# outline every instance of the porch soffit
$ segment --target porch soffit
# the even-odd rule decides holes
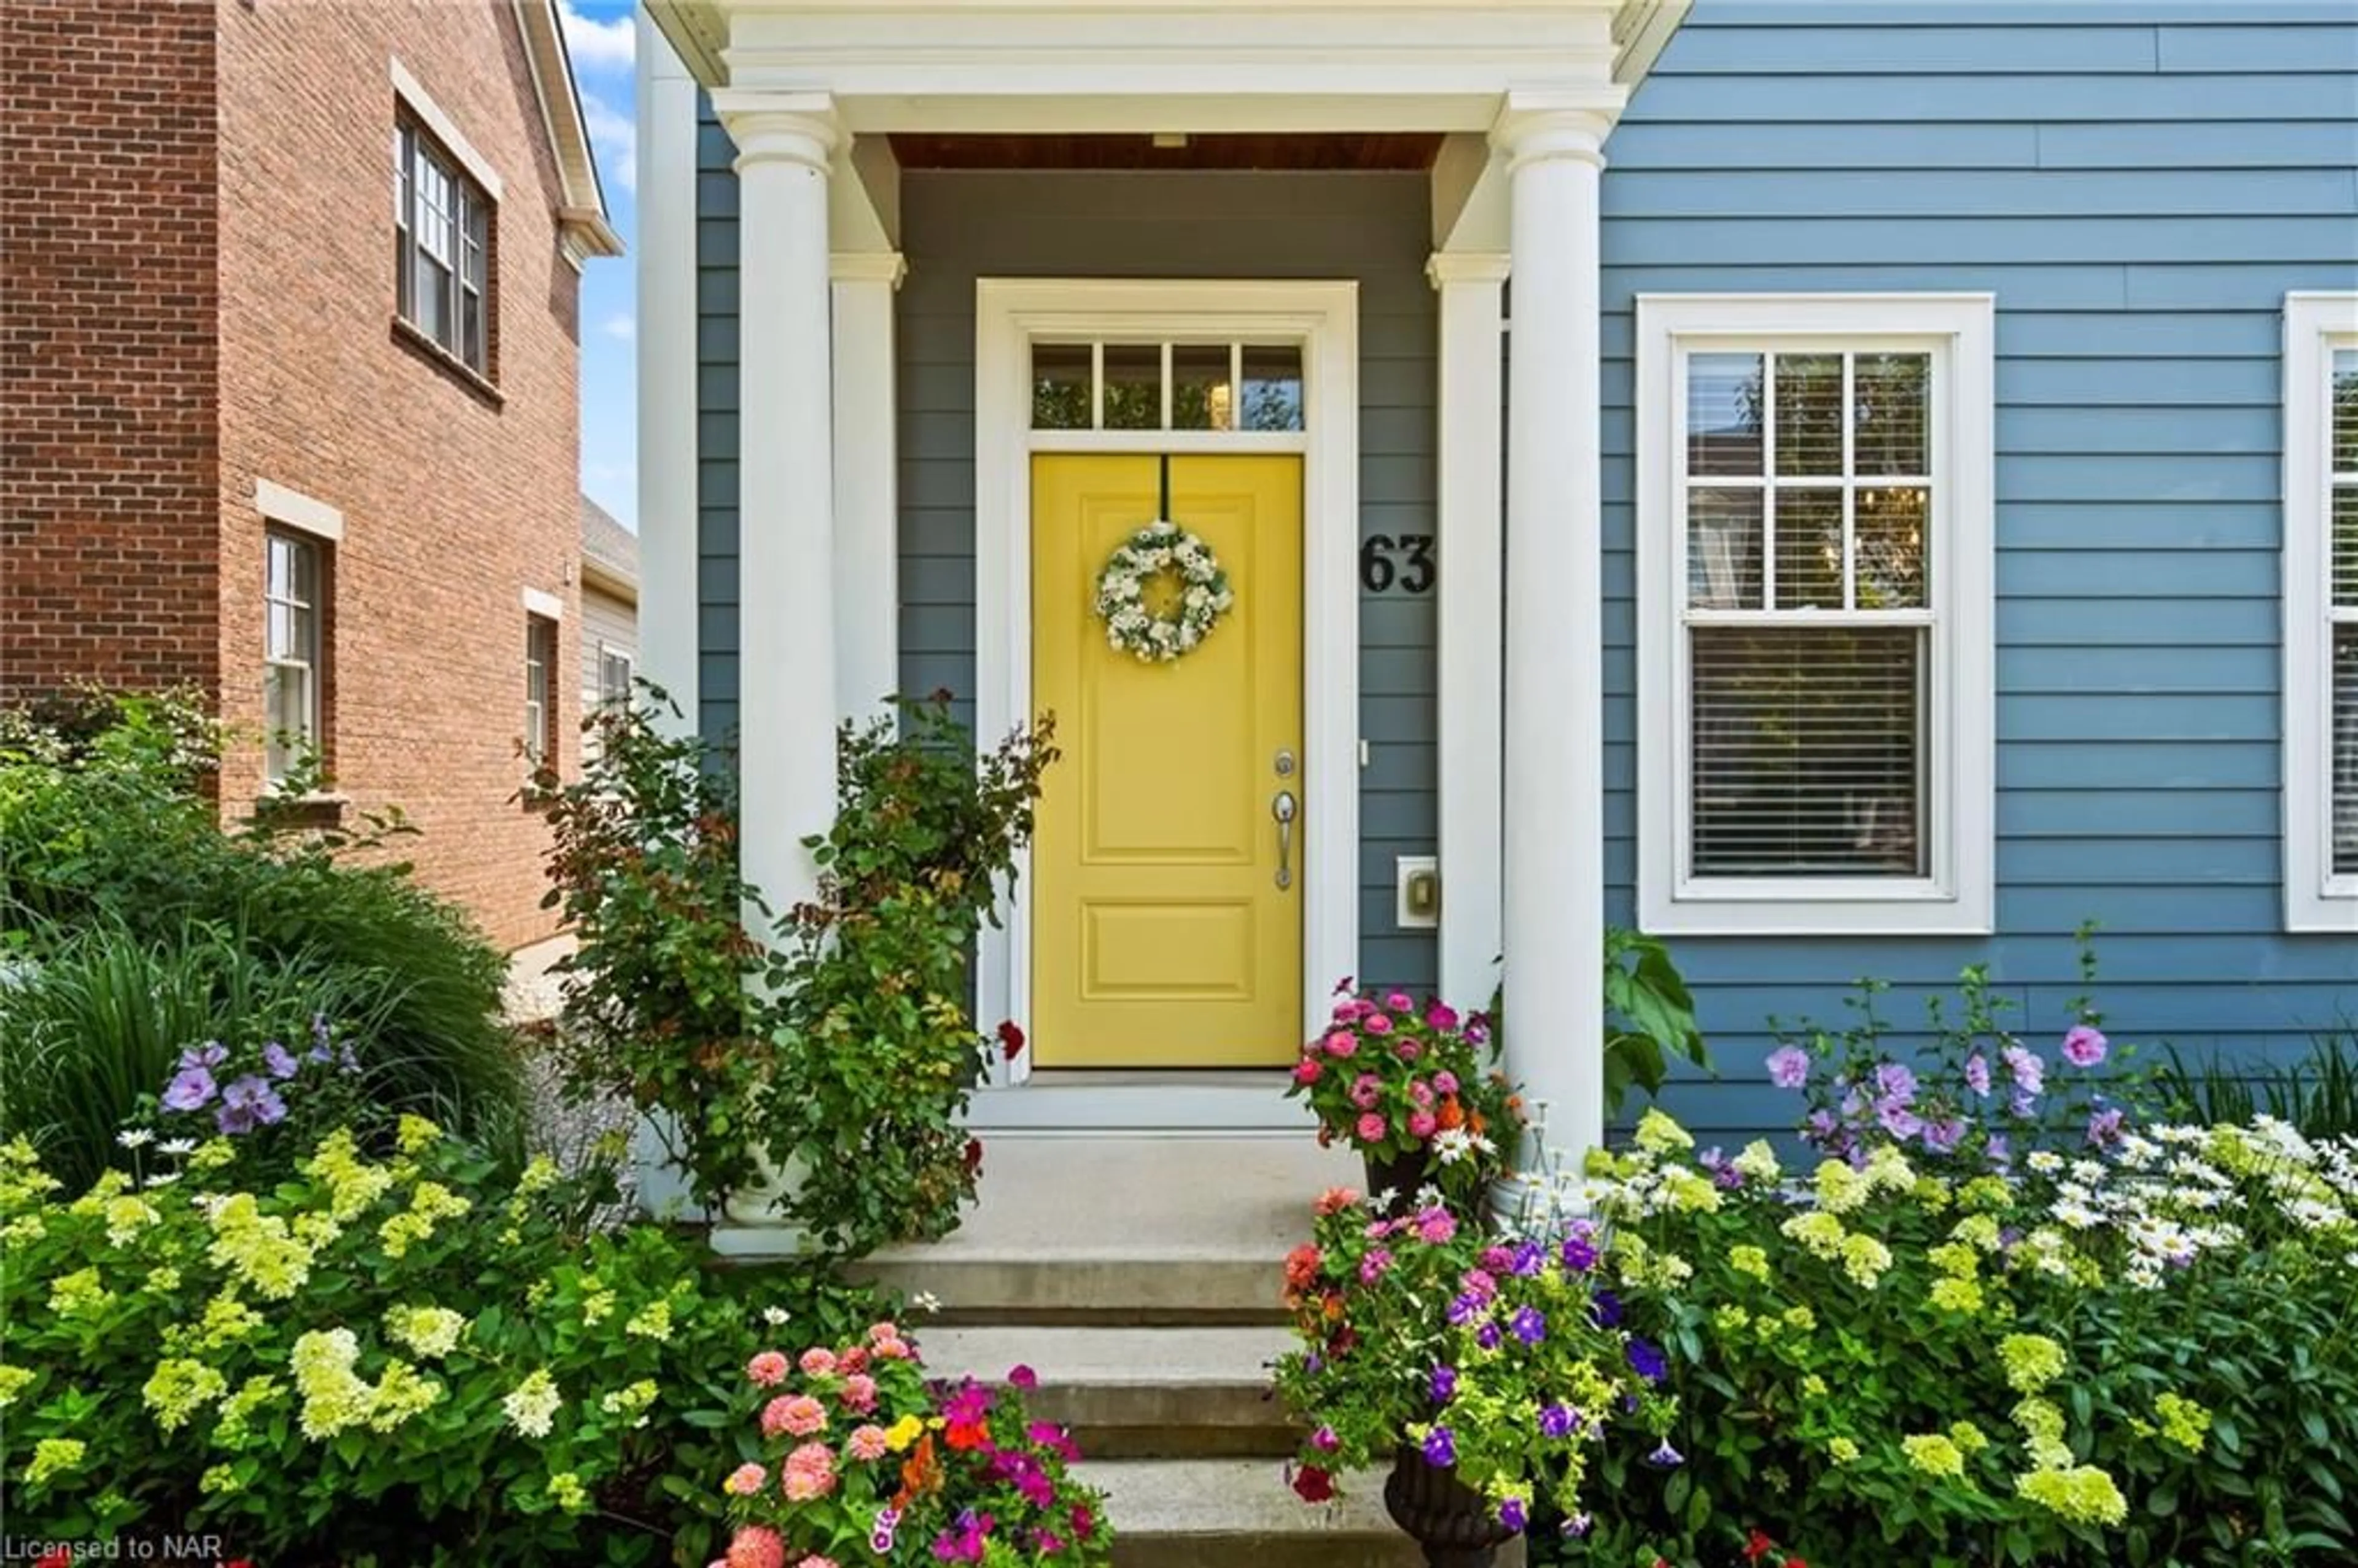
[[[829,96],[850,132],[946,135],[1278,134],[1487,132],[1509,91],[1614,114],[1683,16],[1690,0],[648,0],[649,13],[703,85]]]

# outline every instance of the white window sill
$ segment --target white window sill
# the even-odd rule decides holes
[[[2338,877],[2330,880],[2321,890],[2312,892],[2295,889],[2288,892],[2285,927],[2289,935],[2358,935],[2358,878]]]
[[[1965,897],[1927,882],[1899,884],[1869,892],[1846,891],[1842,896],[1811,896],[1798,889],[1753,887],[1739,891],[1699,883],[1668,899],[1641,898],[1640,925],[1650,935],[1698,936],[1830,936],[1930,935],[1985,936],[1994,934],[1993,900],[1985,891]]]

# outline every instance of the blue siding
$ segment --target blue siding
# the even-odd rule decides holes
[[[2068,0],[2005,9],[1940,0],[1876,5],[1820,0],[1700,0],[1612,137],[1605,188],[1609,902],[1617,916],[1633,909],[1632,298],[1639,292],[1990,289],[1998,297],[1998,937],[1994,939],[1688,939],[1678,943],[1722,1065],[1720,1080],[1680,1085],[1676,1108],[1715,1136],[1787,1121],[1790,1104],[1760,1077],[1769,1016],[1840,1021],[1848,980],[1871,974],[1895,982],[1880,1011],[1903,1033],[1921,1026],[1923,1000],[1969,962],[1987,962],[2034,1037],[2060,1028],[2077,983],[2069,933],[2084,919],[2102,923],[2100,999],[2119,1037],[2244,1054],[2288,1053],[2358,1006],[2358,943],[2280,935],[2279,313],[2286,290],[2358,287],[2358,27],[2345,5],[2300,0]]]

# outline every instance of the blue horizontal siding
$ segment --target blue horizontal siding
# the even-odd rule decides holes
[[[2099,921],[2100,999],[2117,1038],[2280,1059],[2358,1004],[2358,943],[2281,935],[2280,309],[2288,289],[2358,287],[2358,29],[2347,6],[2293,0],[2057,0],[2001,9],[1959,0],[1699,0],[1614,135],[1604,189],[1607,732],[1609,909],[1630,910],[1631,647],[1632,301],[1639,293],[1987,290],[1997,298],[1997,934],[1992,938],[1678,940],[1721,1073],[1682,1076],[1672,1104],[1707,1135],[1733,1137],[1790,1122],[1794,1103],[1760,1082],[1771,1014],[1843,1023],[1845,984],[1870,974],[1896,983],[1880,1005],[1901,1043],[1922,1036],[1925,1001],[1968,963],[1986,962],[2034,1041],[2061,1031],[2078,987],[2069,934]]]

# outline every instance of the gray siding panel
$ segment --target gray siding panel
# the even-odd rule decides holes
[[[1844,1022],[1843,988],[1857,975],[1893,980],[1880,1010],[1902,1036],[1923,1027],[1922,1000],[1970,962],[1988,962],[2034,1044],[2060,1031],[2075,983],[2070,932],[2086,919],[2101,923],[2099,999],[2117,1036],[2248,1056],[2290,1054],[2358,1004],[2358,943],[2280,935],[2279,319],[2285,291],[2358,285],[2358,35],[2331,6],[2199,0],[2009,8],[2002,20],[1971,5],[1700,0],[1612,138],[1605,183],[1608,775],[1609,907],[1631,910],[1631,608],[1632,298],[1639,292],[1990,289],[1997,297],[1998,935],[1993,939],[1685,939],[1677,944],[1719,1057],[1719,1080],[1682,1083],[1673,1108],[1715,1137],[1788,1123],[1792,1102],[1761,1082],[1769,1016]]]

